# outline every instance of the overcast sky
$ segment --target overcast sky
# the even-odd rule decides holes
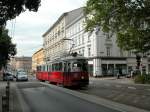
[[[14,20],[12,20],[7,22],[7,27],[9,30],[9,35],[14,38],[12,38],[13,42],[17,45],[17,56],[32,56],[34,52],[41,48],[43,43],[42,35],[47,31],[50,27],[58,18],[62,13],[67,12],[80,7],[84,6],[87,0],[41,0],[41,5],[39,8],[38,12],[29,12],[27,11],[23,13]]]

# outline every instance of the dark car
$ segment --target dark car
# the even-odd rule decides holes
[[[10,73],[4,73],[3,76],[3,81],[12,80],[13,82],[13,78],[14,78],[12,74]]]

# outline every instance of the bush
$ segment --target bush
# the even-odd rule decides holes
[[[136,83],[140,83],[144,84],[145,80],[144,82],[144,76],[142,75],[137,75],[136,77],[135,75],[134,82]]]
[[[134,81],[135,83],[144,84],[150,84],[150,74],[141,74],[143,75],[139,75],[135,76]]]

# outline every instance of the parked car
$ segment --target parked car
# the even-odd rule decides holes
[[[23,71],[19,71],[18,73],[17,71],[16,77],[16,81],[28,81],[28,77],[27,73]]]
[[[4,73],[3,74],[3,81],[12,80],[13,82],[13,78],[14,78],[12,74],[8,72]]]

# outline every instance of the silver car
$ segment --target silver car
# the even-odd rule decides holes
[[[28,81],[28,76],[26,72],[20,71],[21,72],[17,72],[16,77],[16,81]]]

